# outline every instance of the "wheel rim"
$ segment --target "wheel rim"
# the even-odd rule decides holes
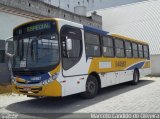
[[[88,81],[87,86],[87,91],[91,93],[92,94],[94,94],[96,89],[96,85],[93,81],[89,80],[91,81]]]

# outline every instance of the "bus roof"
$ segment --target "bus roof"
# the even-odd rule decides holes
[[[84,24],[84,30],[90,32],[97,33],[101,35],[106,36],[109,32],[101,30],[100,29],[88,26],[85,26]]]
[[[112,36],[116,38],[119,38],[125,40],[136,42],[148,45],[148,43],[140,40],[138,40],[124,36],[116,34],[112,34],[109,36]]]

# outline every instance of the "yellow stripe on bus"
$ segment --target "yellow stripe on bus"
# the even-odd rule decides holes
[[[146,59],[139,59],[129,58],[131,59],[127,58],[94,58],[92,61],[88,72],[89,74],[93,72],[103,73],[112,72],[120,71],[125,70],[129,67],[137,63],[142,62],[144,61],[144,63]],[[104,63],[102,62],[106,63],[111,64],[111,67],[107,67],[103,68],[100,67],[100,63]]]

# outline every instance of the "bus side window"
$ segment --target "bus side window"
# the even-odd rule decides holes
[[[125,47],[126,57],[128,58],[132,58],[132,49],[131,42],[127,41],[125,41]]]
[[[138,46],[139,53],[139,57],[142,58],[143,58],[143,47],[140,43]]]
[[[149,47],[147,45],[143,45],[144,57],[145,58],[149,58]]]
[[[100,39],[99,35],[94,34],[86,32],[85,31],[85,36],[86,50],[86,56],[89,57],[100,57],[101,55],[100,40]]]
[[[134,58],[138,58],[138,45],[136,43],[132,43],[133,52],[133,56]]]
[[[103,56],[108,57],[114,57],[114,48],[113,39],[110,37],[103,37]]]
[[[125,57],[124,46],[123,40],[115,39],[115,49],[116,57],[124,58]]]

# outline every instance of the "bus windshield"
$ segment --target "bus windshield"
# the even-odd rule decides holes
[[[49,35],[33,36],[31,37],[18,39],[14,40],[15,50],[15,56],[13,62],[13,68],[19,69],[20,68],[29,69],[33,69],[46,68],[52,66],[57,65],[59,61],[59,50],[58,39],[58,35],[56,34],[47,34]]]

